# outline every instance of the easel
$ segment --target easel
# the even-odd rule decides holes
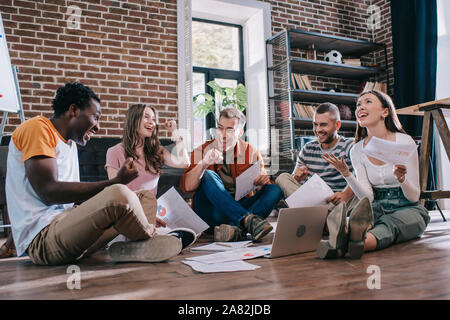
[[[429,168],[430,164],[430,158],[433,135],[433,120],[436,125],[437,131],[441,138],[448,157],[450,160],[450,132],[444,117],[450,117],[449,108],[450,110],[450,98],[434,101],[433,101],[408,107],[397,110],[397,114],[406,115],[415,115],[424,117],[422,131],[422,135],[419,162],[420,174],[421,199],[436,200],[444,198],[450,198],[450,191],[436,190],[427,190]],[[438,207],[445,222],[446,221],[444,216],[439,207]]]
[[[23,121],[24,123],[25,119],[22,102],[20,92],[17,74],[18,70],[17,66],[13,65],[12,66],[12,71],[14,79],[16,92],[19,104],[19,110],[14,113],[18,113],[22,123]],[[12,111],[3,111],[3,116],[1,125],[0,130],[0,145],[4,135],[4,131],[8,114]],[[9,224],[1,224],[0,228],[4,228],[11,227],[11,225]],[[2,218],[3,223],[4,223],[6,218],[6,213]]]
[[[18,70],[17,66],[13,65],[12,66],[12,71],[14,79],[16,91],[19,103],[19,110],[14,113],[18,113],[22,122],[26,121],[25,120],[25,119],[22,102],[20,92],[17,74]],[[0,130],[0,145],[4,134],[4,130],[9,112],[8,111],[4,111],[1,125]]]

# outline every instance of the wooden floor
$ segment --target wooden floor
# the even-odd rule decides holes
[[[227,273],[203,274],[193,271],[189,266],[182,264],[181,260],[194,254],[187,251],[166,263],[151,264],[139,263],[116,264],[111,262],[106,252],[102,251],[89,258],[77,263],[81,271],[81,290],[71,290],[67,289],[67,266],[51,267],[34,266],[28,258],[15,258],[0,260],[0,299],[196,299],[327,299],[450,299],[450,222],[443,222],[438,212],[431,212],[432,219],[422,239],[402,244],[383,250],[366,254],[359,260],[342,259],[329,261],[324,261],[317,258],[315,252],[273,259],[260,258],[247,261],[262,267],[255,271]],[[367,268],[372,265],[379,266],[381,274],[381,288],[369,290],[367,286],[368,279],[372,274],[367,273]],[[212,239],[204,237],[198,241],[203,244]],[[270,242],[272,236],[268,235],[264,242]],[[450,219],[450,210],[445,213]]]

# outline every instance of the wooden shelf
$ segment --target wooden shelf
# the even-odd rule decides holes
[[[314,44],[315,50],[327,52],[333,50],[339,51],[342,55],[359,57],[370,53],[377,50],[384,49],[384,45],[382,44],[336,36],[326,35],[318,33],[304,31],[300,30],[291,29],[288,30],[290,37],[290,47],[305,50],[307,50],[310,45]]]
[[[301,126],[310,125],[312,129],[312,125],[313,121],[312,119],[307,119],[295,117],[292,118],[296,126]],[[356,128],[357,123],[355,122],[357,121],[349,120],[341,120],[341,124],[342,128]]]
[[[355,105],[359,94],[323,91],[292,89],[294,103],[295,102],[304,103],[319,103],[330,102],[338,105],[342,104],[351,106]],[[281,94],[268,98],[271,100],[286,100],[287,98],[285,94]]]
[[[358,99],[359,94],[345,93],[336,92],[320,91],[308,90],[304,90],[294,89],[293,94],[294,101],[299,102],[319,103],[330,102],[336,104],[352,105],[356,105],[357,97]]]
[[[292,72],[295,73],[320,76],[327,77],[342,78],[358,80],[363,80],[378,75],[381,70],[377,68],[354,66],[343,64],[330,63],[322,61],[314,60],[310,60],[298,58],[291,58]]]

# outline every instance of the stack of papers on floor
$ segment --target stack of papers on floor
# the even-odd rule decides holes
[[[249,241],[228,242],[216,242],[209,244],[201,246],[191,248],[192,253],[193,252],[212,251],[228,251],[251,246],[253,244],[251,240],[247,240]]]
[[[223,272],[244,271],[257,270],[260,266],[255,265],[242,261],[235,261],[218,263],[210,264],[194,261],[183,260],[183,263],[188,265],[192,267],[195,271],[205,273]]]
[[[264,245],[266,246],[250,247],[252,248],[243,247],[222,252],[187,258],[181,262],[190,266],[196,271],[205,273],[216,272],[223,272],[240,271],[255,270],[261,267],[250,264],[243,261],[244,260],[260,257],[269,254],[271,249],[271,245]]]

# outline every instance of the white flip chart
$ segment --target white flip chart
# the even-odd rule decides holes
[[[6,37],[3,25],[1,14],[0,15],[0,111],[4,111],[17,113],[20,109],[19,99],[18,98],[13,74],[6,39]]]

